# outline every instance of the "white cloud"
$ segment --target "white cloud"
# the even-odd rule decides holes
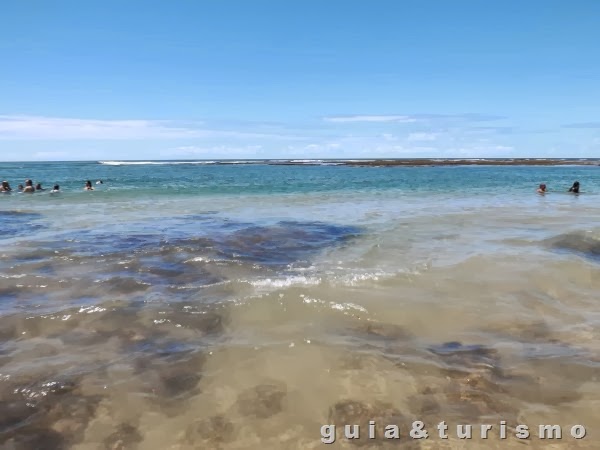
[[[310,144],[304,146],[302,150],[311,151],[322,151],[335,150],[341,148],[341,144],[336,142],[328,142],[330,143]]]
[[[235,146],[219,145],[214,146],[181,146],[166,150],[160,153],[164,156],[215,156],[226,157],[243,155],[250,156],[256,156],[259,151],[263,148],[261,145]]]
[[[69,153],[68,152],[60,151],[40,151],[42,152],[37,152],[32,155],[34,159],[45,160],[64,160],[69,157]]]
[[[413,117],[405,115],[354,115],[352,116],[339,116],[325,117],[324,120],[328,122],[337,123],[358,123],[362,122],[373,123],[387,123],[391,122],[402,123],[412,123],[417,121],[417,119]]]
[[[134,159],[230,159],[277,158],[312,159],[370,157],[500,157],[516,155],[519,142],[514,135],[495,136],[492,126],[487,134],[472,134],[469,121],[487,119],[476,117],[422,115],[355,115],[324,117],[318,124],[305,122],[281,124],[277,126],[228,120],[201,122],[158,120],[96,120],[33,116],[0,115],[0,158],[43,160],[94,159],[101,160]],[[598,152],[598,139],[596,135],[581,151],[592,155]],[[367,123],[366,129],[354,124]],[[345,123],[349,129],[341,132]],[[376,131],[369,127],[369,123],[376,127]],[[538,149],[548,147],[540,143]],[[560,148],[568,146],[561,143]],[[528,148],[534,150],[528,142]]]
[[[472,123],[496,121],[505,118],[500,116],[496,116],[477,113],[469,113],[465,114],[438,114],[382,115],[344,115],[324,117],[323,120],[335,123],[412,123],[418,122],[425,123]]]
[[[564,128],[570,128],[591,129],[600,129],[600,121],[596,121],[598,122],[593,122],[575,123],[563,125]]]
[[[189,122],[162,120],[106,120],[65,118],[33,116],[0,115],[0,140],[134,140],[159,139],[212,138],[253,139],[298,140],[304,137],[273,133],[259,133],[252,131],[202,128],[203,122]]]
[[[405,155],[403,156],[409,157],[418,155],[423,156],[431,156],[440,150],[434,147],[420,146],[389,145],[381,145],[374,147],[373,152],[379,157],[385,157],[385,155],[394,156]]]
[[[417,132],[413,133],[410,133],[407,139],[409,142],[422,141],[435,141],[437,137],[437,134],[433,133]]]
[[[350,147],[347,143],[339,142],[323,141],[325,142],[318,142],[305,145],[287,145],[285,148],[277,147],[275,155],[271,152],[272,157],[276,159],[285,158],[290,158],[297,159],[310,157],[311,158],[343,158],[346,152]]]
[[[0,139],[19,140],[25,139],[60,140],[83,140],[87,139],[118,140],[141,139],[167,139],[197,137],[203,136],[205,132],[196,128],[182,125],[169,121],[137,120],[103,120],[60,118],[33,116],[5,116],[0,116]]]
[[[451,148],[446,150],[445,153],[451,157],[455,156],[470,157],[474,158],[481,157],[499,157],[512,156],[515,149],[510,146],[497,145],[495,146],[477,146],[457,148]]]

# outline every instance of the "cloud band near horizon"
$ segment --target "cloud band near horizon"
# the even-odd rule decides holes
[[[92,158],[117,159],[125,152],[137,152],[145,158],[184,157],[234,158],[251,156],[266,159],[284,157],[348,158],[359,157],[410,157],[418,155],[422,157],[499,157],[523,155],[529,157],[562,157],[577,153],[583,157],[600,153],[598,136],[591,135],[589,141],[583,141],[569,131],[595,134],[600,125],[597,121],[554,126],[550,136],[501,122],[505,117],[497,115],[468,113],[464,114],[404,114],[376,115],[368,114],[323,116],[316,120],[292,123],[271,123],[234,120],[202,121],[136,119],[119,120],[49,117],[30,115],[0,115],[0,149],[4,160],[14,160],[20,156],[11,154],[17,149],[22,149],[36,160],[66,159],[89,154]],[[564,142],[560,148],[553,143],[558,133]],[[570,152],[560,152],[561,148],[568,148]]]

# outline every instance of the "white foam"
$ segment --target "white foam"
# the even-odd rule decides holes
[[[341,303],[329,302],[330,308],[338,310],[342,311],[355,310],[365,313],[369,312],[363,307],[362,306],[351,303]]]
[[[322,284],[328,284],[332,286],[350,286],[350,287],[391,278],[401,275],[417,275],[421,273],[417,270],[401,270],[393,272],[379,271],[357,273],[346,273],[336,274],[330,273],[328,277],[324,278],[316,276],[294,275],[283,278],[270,278],[255,280],[246,280],[244,281],[259,289],[276,289],[287,288],[297,286],[316,286]],[[344,267],[338,267],[339,270],[343,271]]]
[[[384,278],[392,275],[387,273],[381,272],[376,273],[351,274],[349,274],[343,277],[339,280],[341,284],[350,286],[354,286],[360,284],[364,282],[373,281],[379,281],[382,277]]]
[[[188,165],[192,164],[199,165],[203,165],[216,164],[216,161],[98,161],[99,164],[112,166],[135,165]]]
[[[249,282],[255,287],[262,288],[282,288],[294,286],[312,286],[317,285],[321,283],[321,279],[316,277],[294,276],[281,279],[271,279],[271,278],[253,281]]]
[[[79,311],[77,312],[81,313],[85,312],[85,313],[89,314],[93,313],[106,311],[106,308],[91,306],[87,307],[81,307]]]
[[[359,311],[363,313],[368,313],[367,309],[361,306],[354,303],[339,303],[331,301],[330,302],[326,302],[320,299],[304,296],[306,295],[301,295],[303,303],[308,304],[317,304],[328,305],[332,309],[341,311],[345,311],[354,310]]]

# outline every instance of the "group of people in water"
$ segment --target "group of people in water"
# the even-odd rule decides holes
[[[18,192],[27,193],[32,193],[45,190],[39,182],[34,186],[32,180],[28,179],[25,182],[25,186],[21,185],[18,186]],[[2,181],[0,188],[0,193],[11,193],[12,189],[8,181]],[[575,181],[568,192],[576,194],[580,194],[580,185],[579,181]],[[540,184],[537,190],[537,193],[544,194],[548,192],[546,184]],[[83,189],[86,190],[94,190],[91,180],[87,180]],[[60,192],[60,186],[56,183],[50,193],[56,193]],[[95,183],[99,185],[103,184],[103,180],[99,180]]]
[[[25,180],[25,185],[19,184],[16,192],[25,193],[33,193],[41,191],[45,191],[48,190],[42,187],[41,183],[37,183],[34,187],[33,181],[29,179]],[[0,193],[9,193],[14,192],[10,185],[8,181],[3,181],[0,185]],[[91,180],[87,180],[83,189],[86,190],[94,190]],[[61,192],[59,184],[55,184],[50,192],[52,194]],[[103,184],[103,180],[99,180],[95,183],[98,185]]]
[[[569,188],[568,192],[576,194],[580,194],[580,185],[579,181],[575,181],[571,187],[572,188]],[[548,193],[546,184],[540,184],[538,190],[537,188],[537,193],[542,194]]]

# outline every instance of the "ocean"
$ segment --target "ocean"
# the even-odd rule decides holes
[[[48,190],[32,194],[0,194],[0,447],[10,449],[240,449],[411,448],[433,449],[504,448],[596,448],[600,433],[600,339],[600,166],[560,165],[365,167],[333,161],[166,161],[0,163],[0,179],[9,181],[14,190],[28,177]],[[562,426],[562,440],[538,439],[538,428],[542,423]],[[408,434],[414,421],[423,421],[430,438],[413,440]],[[473,439],[456,438],[456,425],[476,425]],[[337,425],[335,443],[325,444],[323,425]],[[361,425],[359,440],[344,437],[344,425]],[[383,426],[398,425],[401,439],[385,439]],[[525,441],[514,436],[516,426],[529,425],[532,435]],[[587,432],[583,440],[572,437],[572,426],[581,424]],[[443,421],[449,425],[449,439],[440,438],[436,425]],[[479,437],[479,424],[493,424],[488,440]],[[581,195],[566,193],[576,179],[581,182]],[[548,195],[535,194],[540,182],[548,185]],[[368,439],[369,421],[373,421],[378,436]],[[500,439],[500,423],[505,422],[509,437]],[[83,191],[85,180],[92,180],[95,191]],[[60,184],[61,194],[48,193],[54,184]]]

